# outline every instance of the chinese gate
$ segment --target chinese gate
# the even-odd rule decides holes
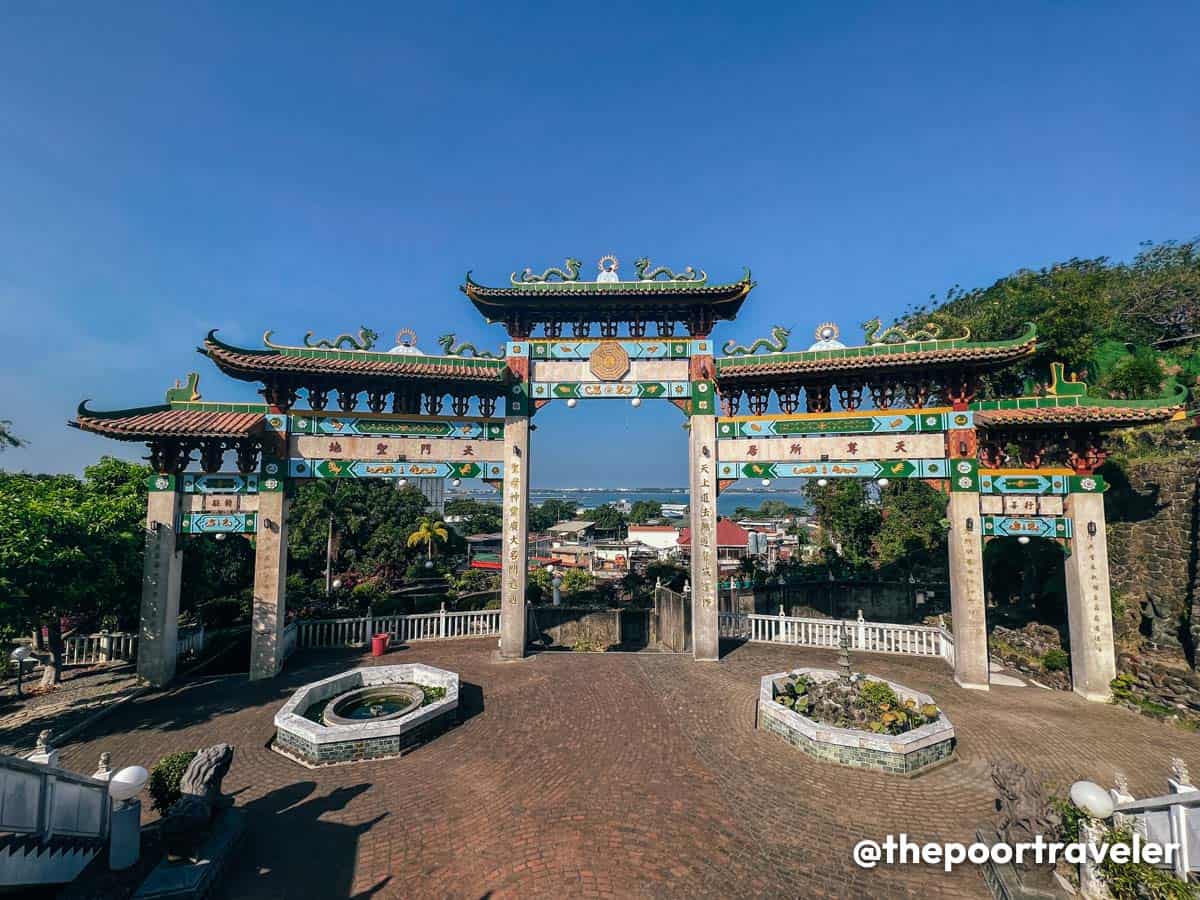
[[[1056,363],[1038,396],[980,400],[980,376],[1034,354],[1037,330],[989,343],[941,334],[932,323],[911,332],[869,321],[863,345],[845,346],[832,322],[821,325],[807,350],[789,350],[787,328],[745,346],[727,340],[718,355],[710,333],[718,323],[734,319],[755,284],[748,273],[736,281],[714,284],[690,266],[677,273],[639,258],[633,278],[623,280],[615,257],[606,256],[594,280],[582,280],[577,259],[537,275],[529,269],[492,288],[467,278],[461,289],[487,321],[504,325],[508,339],[495,355],[443,335],[440,355],[421,353],[411,332],[401,332],[392,349],[380,351],[370,330],[300,345],[277,344],[267,331],[262,349],[232,346],[210,332],[200,349],[225,375],[260,384],[265,403],[214,403],[201,399],[195,374],[157,406],[98,413],[81,404],[73,426],[111,437],[148,443],[152,468],[138,673],[156,685],[172,680],[181,564],[177,536],[235,532],[255,535],[256,549],[251,678],[272,677],[282,666],[289,483],[310,478],[476,479],[500,489],[503,518],[501,656],[525,656],[529,478],[534,459],[530,422],[547,403],[662,402],[675,405],[687,422],[691,536],[691,648],[697,660],[718,660],[716,497],[737,479],[922,479],[946,492],[956,681],[964,687],[987,689],[989,680],[982,547],[991,537],[1022,536],[1056,541],[1065,551],[1074,690],[1090,699],[1106,699],[1115,673],[1103,502],[1104,431],[1183,416],[1182,394],[1145,402],[1093,398]],[[236,454],[237,472],[220,472],[228,452]]]

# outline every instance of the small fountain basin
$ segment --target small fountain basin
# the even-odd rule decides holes
[[[322,714],[322,724],[330,726],[359,724],[363,722],[379,722],[398,718],[411,712],[424,702],[424,693],[419,685],[409,684],[398,684],[363,688],[346,693],[326,704]]]
[[[307,766],[322,766],[395,756],[414,746],[426,742],[453,725],[458,719],[459,679],[457,673],[422,664],[367,667],[348,671],[300,687],[274,716],[276,732],[271,749]]]

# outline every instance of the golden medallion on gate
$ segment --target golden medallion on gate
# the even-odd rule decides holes
[[[618,341],[601,341],[589,358],[589,367],[593,375],[602,381],[617,381],[626,375],[630,368],[630,360],[627,352]]]

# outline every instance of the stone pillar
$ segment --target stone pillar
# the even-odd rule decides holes
[[[1073,523],[1073,536],[1069,541],[1070,552],[1065,561],[1065,566],[1073,687],[1074,691],[1090,701],[1105,702],[1111,698],[1110,684],[1116,673],[1105,518],[1102,493],[1073,493],[1068,496],[1066,510]]]
[[[530,464],[530,420],[525,415],[507,415],[505,419],[505,445],[502,495],[503,513],[501,608],[500,656],[507,659],[519,659],[525,655],[526,635],[525,601],[527,578],[527,523]]]
[[[283,633],[286,623],[287,527],[288,500],[282,484],[278,482],[278,490],[263,490],[259,495],[257,526],[252,620],[250,680],[270,678],[278,674],[283,664]]]
[[[986,622],[986,601],[984,593],[979,495],[973,491],[956,491],[951,493],[948,506],[949,532],[949,571],[955,657],[955,680],[962,688],[989,690],[989,661]]]
[[[689,487],[690,499],[692,631],[694,659],[711,661],[719,659],[717,531],[717,464],[716,420],[714,415],[692,415],[690,422],[689,453]]]
[[[168,475],[151,475],[148,499],[140,622],[137,656],[138,675],[152,686],[159,687],[166,685],[174,678],[176,669],[177,639],[182,553],[177,544],[177,532],[180,510],[180,496],[176,489],[176,477]]]

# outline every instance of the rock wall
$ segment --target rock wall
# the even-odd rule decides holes
[[[1153,656],[1122,653],[1118,660],[1119,676],[1114,685],[1121,685],[1113,692],[1117,701],[1148,714],[1160,717],[1175,716],[1200,727],[1200,674],[1190,670],[1176,658],[1157,659]]]
[[[1200,641],[1200,582],[1197,575],[1200,485],[1200,434],[1183,424],[1141,430],[1124,437],[1124,445],[1102,472],[1111,484],[1105,500],[1113,595],[1133,610],[1128,622],[1138,630],[1121,635],[1122,616],[1117,618],[1118,639],[1123,649],[1134,650],[1138,644],[1149,650],[1167,651],[1194,662],[1193,650]]]

